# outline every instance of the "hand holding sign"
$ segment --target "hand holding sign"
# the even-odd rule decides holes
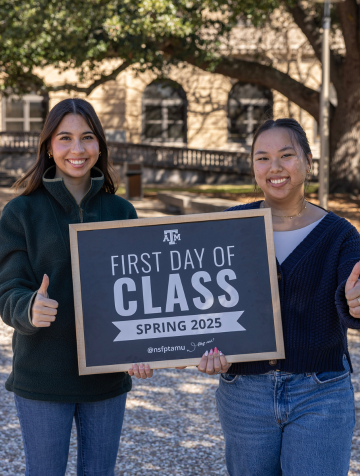
[[[131,368],[128,371],[129,375],[132,376],[143,379],[150,378],[153,376],[153,370],[151,370],[149,365],[147,363],[144,367],[144,364],[140,364],[139,367],[137,364],[133,364]]]
[[[55,321],[55,317],[57,313],[58,302],[54,300],[48,298],[47,290],[49,285],[49,277],[45,274],[44,276],[31,310],[32,324],[36,327],[48,327],[52,324],[50,323]]]
[[[349,308],[349,312],[352,317],[356,318],[360,318],[360,281],[359,277],[360,273],[360,262],[356,263],[346,283],[345,290],[345,294]]]
[[[198,370],[203,373],[207,373],[208,375],[212,375],[216,373],[226,373],[229,368],[230,368],[231,364],[227,362],[226,358],[215,346],[214,353],[211,348],[210,352],[206,351],[203,356],[198,366]]]

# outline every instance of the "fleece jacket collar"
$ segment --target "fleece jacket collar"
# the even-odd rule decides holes
[[[55,174],[55,166],[52,166],[47,169],[43,176],[42,181],[45,188],[69,214],[74,207],[79,208],[80,205],[84,209],[89,201],[100,191],[104,183],[104,176],[100,169],[93,167],[91,170],[91,185],[89,190],[82,200],[79,206],[74,197],[67,188],[62,178],[53,178]]]

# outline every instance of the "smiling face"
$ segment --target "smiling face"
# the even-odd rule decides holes
[[[305,157],[304,153],[301,148],[290,135],[286,128],[273,128],[260,134],[254,145],[254,154],[253,158],[255,178],[258,185],[262,190],[267,201],[272,201],[288,200],[292,198],[301,197],[304,195],[304,185],[307,172],[311,165],[311,156]]]
[[[51,138],[51,144],[49,151],[53,156],[56,166],[56,176],[64,179],[81,180],[90,176],[90,170],[97,162],[99,155],[99,141],[85,120],[81,115],[67,114],[60,123]]]

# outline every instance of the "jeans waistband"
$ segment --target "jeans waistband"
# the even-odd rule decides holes
[[[272,370],[260,375],[275,375],[279,376],[284,375],[303,375],[305,376],[310,375],[314,372],[307,372],[297,373],[284,371],[278,370]],[[347,359],[347,357],[345,353],[343,356],[343,360],[346,361]]]

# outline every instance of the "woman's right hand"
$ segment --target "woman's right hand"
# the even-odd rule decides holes
[[[45,274],[42,281],[41,285],[38,291],[32,307],[31,313],[32,323],[36,327],[49,327],[51,323],[55,321],[58,307],[58,302],[54,300],[48,298],[47,290],[49,285],[49,277]]]

